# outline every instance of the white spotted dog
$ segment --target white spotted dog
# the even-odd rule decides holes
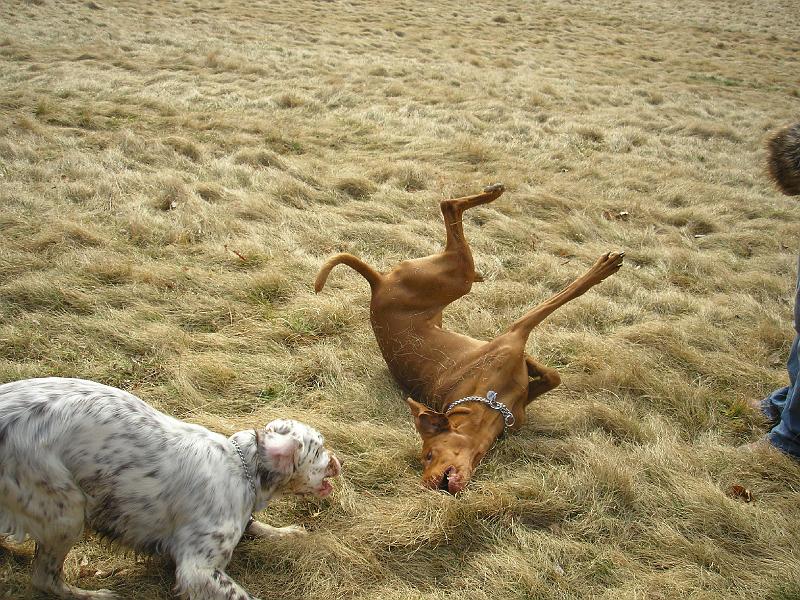
[[[315,430],[294,420],[276,420],[261,430],[241,431],[228,438],[196,425],[185,423],[161,413],[128,392],[80,379],[49,378],[24,380],[0,385],[0,537],[8,535],[21,542],[28,534],[37,542],[31,581],[36,589],[64,598],[92,600],[116,597],[109,590],[85,591],[64,583],[62,566],[67,553],[80,537],[85,524],[104,536],[139,552],[168,554],[176,563],[176,592],[193,600],[245,600],[253,598],[223,571],[244,531],[263,538],[302,532],[298,527],[275,528],[252,520],[251,514],[264,508],[270,499],[284,492],[325,497],[333,490],[327,478],[339,475],[341,466],[335,455],[324,447],[324,438]]]

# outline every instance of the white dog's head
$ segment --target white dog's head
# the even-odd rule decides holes
[[[318,431],[300,422],[287,419],[279,419],[269,423],[258,436],[259,455],[268,472],[285,477],[284,482],[281,486],[282,490],[300,495],[309,494],[325,498],[332,490],[331,484],[326,478],[339,476],[341,469],[341,464],[335,455],[324,447],[324,438]]]

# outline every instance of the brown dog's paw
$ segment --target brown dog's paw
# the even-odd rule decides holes
[[[503,192],[504,190],[504,185],[501,183],[496,183],[487,186],[483,188],[483,192],[486,193],[499,192]]]
[[[597,262],[599,266],[605,268],[616,269],[622,266],[625,254],[624,250],[615,252],[609,252],[600,257]]]
[[[590,271],[596,280],[596,282],[601,281],[617,271],[622,266],[625,254],[624,250],[617,252],[609,252],[599,257],[593,266]]]

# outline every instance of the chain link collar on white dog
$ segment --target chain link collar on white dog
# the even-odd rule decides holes
[[[448,414],[453,408],[463,403],[470,402],[478,402],[486,404],[491,408],[501,413],[504,421],[504,427],[503,434],[506,435],[510,427],[514,425],[515,421],[515,417],[505,404],[496,400],[497,395],[495,391],[488,391],[486,397],[478,396],[469,396],[452,402],[445,410],[444,414]]]
[[[232,444],[233,444],[238,455],[240,459],[247,479],[250,487],[254,495],[256,495],[256,487],[247,464],[244,456],[238,444],[235,440],[231,439]]]

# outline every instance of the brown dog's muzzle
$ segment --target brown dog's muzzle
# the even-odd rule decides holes
[[[460,492],[466,485],[467,481],[462,476],[454,466],[449,467],[439,476],[430,477],[424,481],[424,485],[430,489],[438,489],[453,494]]]

